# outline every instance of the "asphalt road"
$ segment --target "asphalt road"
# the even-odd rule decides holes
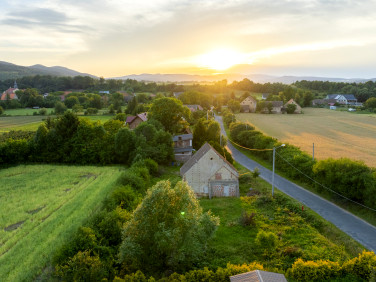
[[[324,199],[276,174],[275,173],[274,184],[275,188],[292,197],[311,209],[349,235],[370,250],[376,252],[376,228],[363,220],[348,212],[334,204]],[[228,143],[227,148],[231,151],[233,158],[239,163],[248,169],[253,170],[257,167],[261,174],[259,176],[271,184],[272,179],[272,171],[262,166],[258,163],[250,159],[238,150],[229,142]],[[227,136],[222,123],[222,117],[216,115],[216,120],[220,123],[222,134]]]

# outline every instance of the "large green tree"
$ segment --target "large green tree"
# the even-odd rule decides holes
[[[148,118],[157,120],[164,126],[165,130],[171,133],[171,134],[178,133],[185,127],[189,124],[185,121],[190,118],[190,110],[186,107],[184,107],[181,101],[174,98],[159,98],[154,101],[148,113]]]
[[[186,182],[178,182],[173,189],[169,181],[161,181],[151,188],[144,199],[134,212],[132,218],[125,226],[123,232],[123,241],[119,250],[119,257],[126,271],[133,271],[139,269],[146,273],[159,273],[166,270],[177,271],[184,271],[191,268],[204,254],[207,241],[214,233],[219,223],[219,219],[215,217],[209,212],[204,213],[197,200],[193,191]]]

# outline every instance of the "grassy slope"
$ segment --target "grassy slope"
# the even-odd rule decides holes
[[[97,209],[103,199],[112,188],[121,171],[116,167],[66,166],[42,165],[25,165],[6,169],[0,171],[0,198],[4,199],[0,208],[0,263],[1,267],[0,276],[0,281],[23,281],[30,280],[41,272],[42,268],[49,262],[54,252],[82,223],[93,211]],[[21,221],[25,221],[17,229],[7,232],[3,229]]]
[[[270,197],[270,185],[261,178],[241,185],[241,195],[245,195],[250,186],[262,194],[253,197],[202,199],[199,201],[205,210],[210,210],[222,220],[214,238],[209,243],[209,247],[206,264],[210,267],[224,266],[229,262],[236,264],[255,261],[259,262],[270,269],[277,268],[285,270],[298,258],[318,260],[319,259],[327,259],[335,261],[341,261],[355,256],[363,250],[362,246],[337,228],[306,207],[303,212],[299,203],[295,200],[277,191],[274,201]],[[270,231],[279,236],[277,249],[270,253],[255,246],[255,237],[260,230]],[[243,227],[239,222],[243,211],[256,213],[255,221],[256,225],[252,227]],[[247,173],[246,169],[238,165],[239,173]]]
[[[312,155],[312,143],[315,143],[315,158],[319,159],[347,157],[351,159],[361,160],[370,166],[375,166],[376,160],[376,152],[374,145],[376,126],[376,115],[362,115],[346,112],[334,111],[326,109],[314,108],[303,108],[304,114],[300,115],[280,115],[248,114],[244,113],[236,115],[237,119],[244,122],[248,121],[256,126],[257,129],[268,135],[276,138],[283,142],[287,142],[297,146],[308,153]]]

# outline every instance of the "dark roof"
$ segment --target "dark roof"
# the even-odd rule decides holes
[[[357,100],[353,94],[341,94],[348,100]]]
[[[337,100],[335,99],[324,99],[325,103],[329,104],[332,103],[333,103],[333,104],[337,102]]]
[[[135,116],[128,116],[126,119],[126,123],[128,123],[128,124],[132,122],[133,122],[133,120],[137,117]]]
[[[325,100],[323,99],[315,99],[311,101],[313,102],[311,103],[316,104],[325,104]]]
[[[185,163],[180,169],[180,173],[181,177],[183,175],[195,164],[210,150],[212,149],[218,156],[234,170],[237,172],[236,168],[230,163],[220,154],[210,145],[210,144],[206,143]]]
[[[174,149],[174,153],[189,152],[193,151],[193,147],[191,146],[187,146],[189,147],[182,147],[184,148],[176,147]]]
[[[193,134],[180,134],[182,135],[177,135],[173,136],[173,141],[176,142],[174,141],[179,141],[179,137],[181,137],[180,141],[181,140],[192,140],[193,138]]]
[[[287,282],[287,281],[284,275],[279,273],[270,272],[258,270],[232,276],[230,276],[230,281],[233,282]]]
[[[243,102],[248,98],[249,98],[255,102],[257,102],[257,99],[252,96],[249,96],[245,98],[242,102]]]
[[[334,99],[339,95],[343,95],[341,94],[329,94],[325,97],[327,97],[327,99]]]

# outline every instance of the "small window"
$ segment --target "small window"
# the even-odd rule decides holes
[[[211,157],[210,160],[213,160],[213,157]]]
[[[222,178],[222,177],[221,173],[216,173],[215,176],[216,181],[217,180],[221,180]]]

